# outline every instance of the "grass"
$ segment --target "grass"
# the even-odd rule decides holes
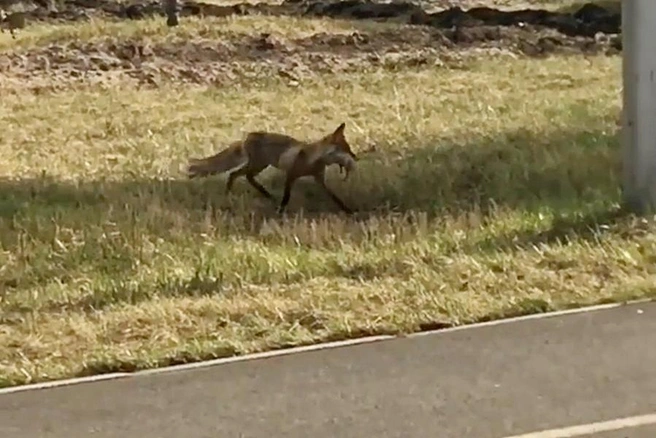
[[[268,33],[275,37],[292,38],[300,38],[321,32],[338,33],[345,33],[372,27],[371,23],[332,19],[287,17],[268,18],[264,16],[231,16],[219,18],[213,17],[201,18],[189,16],[183,17],[185,26],[176,27],[170,32],[162,32],[162,20],[159,16],[137,21],[110,21],[94,19],[79,23],[51,24],[35,24],[19,40],[13,40],[9,37],[0,38],[0,49],[21,49],[47,46],[51,44],[69,42],[87,43],[107,40],[108,37],[123,40],[135,39],[151,43],[174,42],[196,39],[219,41],[229,36],[251,35],[262,33]],[[378,24],[377,28],[388,26]]]
[[[616,122],[620,108],[620,58],[614,57],[523,59],[508,56],[471,58],[457,68],[413,67],[310,76],[298,88],[274,77],[220,88],[173,84],[168,88],[141,88],[127,82],[111,87],[93,85],[37,94],[16,90],[3,96],[0,177],[0,386],[114,371],[125,371],[377,333],[396,333],[610,301],[653,297],[656,250],[653,221],[619,212],[620,158]],[[356,152],[375,146],[377,151],[364,155],[353,179],[342,183],[332,169],[329,185],[360,212],[355,218],[344,217],[310,181],[293,192],[288,217],[281,218],[241,180],[230,197],[224,194],[225,177],[187,182],[181,169],[188,157],[209,154],[252,129],[271,129],[310,139],[334,129],[342,120]],[[263,174],[261,181],[280,197],[281,177],[273,170]]]

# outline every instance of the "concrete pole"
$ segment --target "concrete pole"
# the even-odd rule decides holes
[[[650,213],[656,211],[656,0],[622,0],[623,78],[623,121],[624,181],[623,194],[626,207],[637,213]]]

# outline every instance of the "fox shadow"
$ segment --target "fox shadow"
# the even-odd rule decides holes
[[[347,181],[342,181],[336,169],[329,169],[327,185],[346,203],[358,212],[349,219],[355,221],[410,212],[422,212],[431,217],[476,212],[484,217],[501,208],[526,211],[564,211],[586,205],[603,209],[619,199],[621,166],[618,133],[600,129],[573,128],[567,131],[537,134],[528,130],[503,132],[494,137],[482,137],[466,142],[434,138],[395,153],[373,152],[361,155],[358,168]],[[235,183],[232,194],[225,193],[226,175],[191,181],[183,175],[177,179],[133,179],[129,180],[66,182],[45,176],[29,179],[0,178],[0,221],[10,223],[17,218],[29,217],[34,221],[64,220],[82,209],[99,212],[130,209],[131,215],[138,216],[155,203],[162,213],[182,214],[202,220],[216,216],[245,218],[252,223],[264,220],[287,220],[276,212],[282,193],[284,176],[275,169],[268,169],[257,178],[276,197],[275,202],[263,198],[242,178]],[[294,187],[286,216],[312,217],[342,213],[325,192],[310,177],[298,181]],[[383,150],[395,150],[391,144]]]

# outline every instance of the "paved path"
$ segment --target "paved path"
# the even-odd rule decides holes
[[[530,438],[557,438],[575,436],[590,438],[656,438],[656,302],[565,316],[517,322],[231,364],[209,368],[150,375],[43,390],[0,395],[0,438],[46,437],[67,438],[87,437],[166,438],[264,437],[363,438],[377,437],[502,438],[526,433],[652,414],[641,427],[592,434],[593,429],[573,435],[569,431],[530,435]]]

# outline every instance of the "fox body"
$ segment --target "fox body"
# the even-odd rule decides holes
[[[276,167],[286,173],[284,192],[278,211],[283,212],[289,201],[294,182],[300,177],[312,176],[338,206],[347,213],[352,212],[325,184],[325,170],[328,165],[337,164],[342,170],[346,170],[345,180],[354,168],[357,159],[344,135],[345,124],[343,122],[335,131],[314,142],[304,142],[284,134],[265,132],[252,132],[247,134],[244,140],[236,141],[229,144],[227,148],[212,156],[200,159],[191,159],[188,168],[188,177],[192,178],[222,173],[235,169],[229,175],[225,191],[230,192],[236,178],[244,175],[247,180],[260,194],[273,201],[273,197],[254,177],[270,166]]]

